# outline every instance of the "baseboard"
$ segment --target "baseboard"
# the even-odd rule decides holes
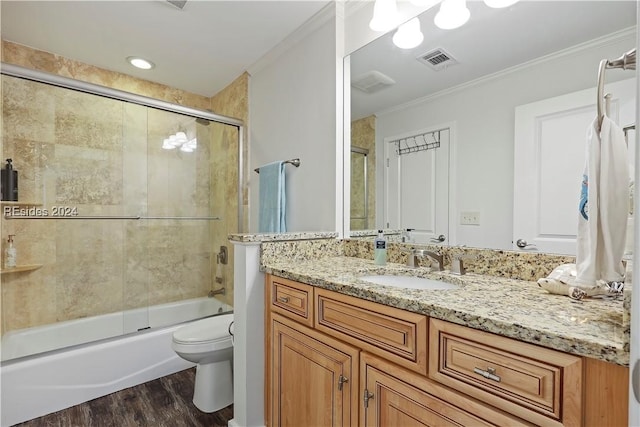
[[[247,426],[242,426],[238,423],[234,420],[236,419],[232,419],[228,421],[228,427],[249,427]],[[254,426],[257,427],[266,427],[264,426]]]

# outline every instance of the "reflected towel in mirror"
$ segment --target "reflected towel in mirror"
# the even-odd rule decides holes
[[[577,250],[576,262],[577,266],[576,284],[594,286],[599,279],[608,282],[624,280],[624,268],[622,262],[625,244],[629,196],[629,172],[627,150],[622,129],[614,122],[605,116],[599,133],[596,118],[588,130],[586,158],[578,219]]]

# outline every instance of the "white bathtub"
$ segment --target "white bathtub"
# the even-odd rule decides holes
[[[10,332],[3,337],[1,350],[3,362],[0,366],[0,426],[5,427],[51,413],[138,384],[189,368],[194,365],[178,357],[171,347],[171,334],[186,321],[221,311],[230,311],[231,307],[212,298],[200,298],[150,307],[148,313],[150,329],[122,336],[123,328],[127,332],[134,332],[146,326],[147,309],[126,311],[122,313],[104,315]],[[46,354],[30,356],[15,360],[6,359],[48,351]],[[50,350],[71,345],[75,347],[58,350]],[[102,340],[79,345],[75,344],[96,340]]]

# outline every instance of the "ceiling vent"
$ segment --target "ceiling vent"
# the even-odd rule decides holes
[[[437,48],[426,53],[421,55],[416,58],[418,61],[423,63],[436,71],[439,71],[452,65],[458,64],[458,61],[452,57],[453,56],[441,48]]]
[[[357,89],[369,94],[377,92],[385,88],[395,84],[395,81],[381,72],[373,70],[366,73],[353,79],[351,85]]]

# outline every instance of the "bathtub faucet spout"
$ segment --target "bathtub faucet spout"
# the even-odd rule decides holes
[[[226,294],[226,290],[223,286],[222,288],[215,290],[210,290],[208,294],[208,297],[213,297],[216,295],[220,295],[218,294],[224,295]]]

